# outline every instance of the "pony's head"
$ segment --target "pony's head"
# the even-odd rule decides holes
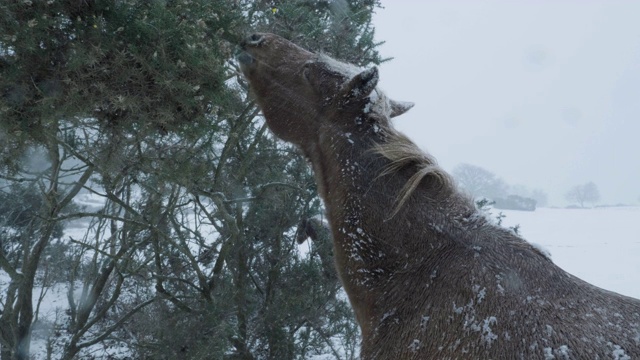
[[[312,53],[294,44],[283,38],[272,34],[256,33],[244,40],[241,45],[242,50],[238,57],[241,68],[250,85],[254,95],[265,116],[268,126],[278,137],[304,148],[311,143],[318,141],[318,135],[324,126],[340,127],[347,131],[356,126],[387,126],[389,118],[402,114],[412,107],[413,103],[399,102],[388,99],[377,87],[378,81],[378,69],[374,67],[363,70],[351,65],[337,61],[325,55]]]

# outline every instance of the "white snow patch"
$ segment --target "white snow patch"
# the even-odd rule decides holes
[[[462,314],[464,310],[464,306],[459,307],[458,308],[454,302],[453,305],[453,312],[457,314]]]
[[[492,332],[491,325],[495,325],[497,323],[497,319],[495,316],[491,316],[483,321],[482,330],[482,335],[483,335],[482,339],[484,343],[488,346],[491,346],[492,343],[498,339],[498,336]]]
[[[545,247],[544,246],[534,242],[529,242],[535,249],[547,258],[551,260],[552,256],[551,252]]]
[[[547,324],[545,327],[547,336],[550,337],[553,335],[553,331],[554,331],[552,326]]]
[[[566,360],[570,359],[570,350],[568,346],[566,345],[562,345],[556,350],[556,354],[560,356],[563,360]]]
[[[352,138],[351,140],[351,135],[353,135],[349,132],[345,133],[345,136],[348,142],[352,144],[354,144],[354,142]],[[353,171],[353,166],[352,169]]]
[[[396,311],[396,308],[393,309],[385,313],[381,319],[381,323],[382,322],[388,318],[394,315]]]
[[[480,304],[484,299],[486,295],[486,288],[482,288],[477,294],[477,303]]]
[[[553,354],[553,349],[550,347],[545,347],[543,350],[545,358],[545,360],[550,360],[555,359],[555,356]]]
[[[625,351],[618,345],[613,345],[614,349],[612,353],[614,360],[631,360],[631,357],[625,354]]]
[[[420,326],[420,327],[423,331],[426,330],[427,325],[430,319],[430,316],[423,315],[421,319]]]
[[[416,339],[414,339],[411,344],[410,344],[408,348],[413,352],[415,352],[420,349],[421,345],[420,340]]]

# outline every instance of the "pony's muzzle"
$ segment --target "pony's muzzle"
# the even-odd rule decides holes
[[[250,50],[252,47],[256,47],[260,45],[265,41],[265,37],[261,34],[255,33],[245,38],[240,44],[240,47],[236,57],[241,66],[247,66],[252,64],[255,62],[255,58],[251,55]]]
[[[244,66],[252,64],[255,60],[250,54],[243,50],[236,55],[236,59],[237,59],[241,66]]]

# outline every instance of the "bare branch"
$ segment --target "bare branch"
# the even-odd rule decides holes
[[[128,312],[109,328],[105,329],[103,333],[99,336],[91,340],[81,343],[77,344],[77,349],[88,347],[102,341],[121,326],[125,322],[143,308],[157,300],[158,299],[154,297],[143,302],[139,304]]]

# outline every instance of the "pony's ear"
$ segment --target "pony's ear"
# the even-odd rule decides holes
[[[392,118],[403,114],[412,108],[415,104],[412,102],[397,101],[389,99],[390,103],[391,109],[390,117]]]
[[[375,66],[363,71],[355,76],[344,84],[341,91],[343,101],[344,105],[348,103],[352,100],[358,100],[367,97],[376,87],[378,83],[379,77],[378,69]]]

